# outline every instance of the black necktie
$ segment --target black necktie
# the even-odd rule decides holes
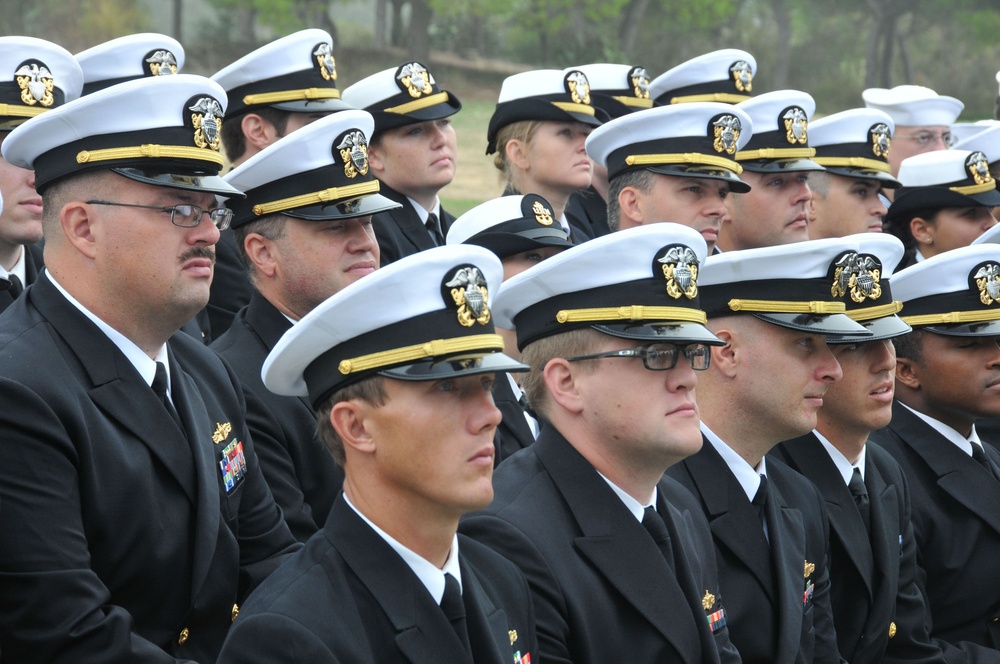
[[[438,216],[432,212],[428,216],[425,225],[436,246],[440,246],[444,244],[444,239],[440,228]]]
[[[468,653],[472,652],[467,629],[465,609],[459,584],[455,576],[445,573],[445,590],[440,605],[443,612],[450,622],[457,635]]]
[[[865,526],[866,530],[870,535],[871,531],[870,499],[859,468],[855,467],[850,481],[848,487],[856,504]]]
[[[984,449],[981,444],[971,443],[972,449],[972,458],[985,468],[990,474],[996,477],[989,459]]]
[[[10,284],[8,291],[12,299],[16,299],[23,291],[23,286],[16,274],[10,273],[7,278]]]
[[[672,570],[674,569],[674,558],[671,545],[671,538],[662,517],[658,513],[653,505],[645,507],[642,522],[643,527],[647,530],[656,545]]]
[[[752,501],[752,505],[763,527],[766,522],[765,508],[767,500],[767,477],[761,473],[760,478],[760,483]]]
[[[156,371],[151,387],[181,431],[185,433],[185,429],[177,411],[167,394],[168,381],[165,364],[161,362],[156,362]]]

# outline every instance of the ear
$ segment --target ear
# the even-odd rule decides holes
[[[634,187],[630,186],[626,186],[619,192],[618,201],[621,216],[641,225],[644,220],[640,204],[640,192]]]
[[[371,405],[359,400],[349,400],[336,403],[332,408],[330,414],[330,423],[343,442],[345,451],[349,449],[362,454],[372,454],[375,450],[375,442],[374,437],[367,426],[370,422],[366,416]]]
[[[910,220],[910,229],[911,233],[918,245],[926,245],[933,244],[934,236],[934,229],[932,223],[920,217],[916,217]]]
[[[919,365],[911,358],[897,357],[895,375],[896,373],[896,381],[912,390],[919,390],[921,386],[920,383],[920,376]]]
[[[528,148],[526,143],[518,139],[511,139],[505,144],[504,149],[508,160],[512,165],[521,170],[526,171],[530,170],[530,160],[528,154]]]
[[[713,332],[722,341],[726,342],[724,346],[710,346],[712,355],[711,368],[719,372],[728,378],[732,378],[736,375],[741,357],[741,350],[738,346],[738,340],[731,330],[725,329],[713,330]]]
[[[552,401],[570,413],[580,413],[583,409],[579,387],[575,379],[572,364],[563,358],[552,358],[545,366],[543,370],[543,378]]]
[[[374,174],[380,174],[384,172],[386,166],[381,153],[381,143],[369,143],[367,150],[368,162],[370,168]]]
[[[244,240],[244,249],[248,257],[258,272],[267,277],[273,277],[277,271],[278,261],[272,250],[273,246],[272,241],[257,233],[249,233]]]
[[[60,221],[63,233],[67,241],[76,248],[79,253],[93,260],[97,254],[97,240],[105,226],[95,217],[93,206],[79,201],[71,201],[64,206],[60,212]]]
[[[254,113],[249,113],[244,115],[241,121],[241,128],[245,137],[246,142],[251,145],[259,151],[276,141],[279,137],[274,125],[259,115]]]

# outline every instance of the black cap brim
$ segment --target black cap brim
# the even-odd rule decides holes
[[[702,324],[687,322],[677,322],[677,323],[607,324],[591,325],[593,329],[608,335],[624,339],[678,344],[699,343],[718,346],[726,344],[717,337]]]
[[[753,316],[763,321],[779,326],[812,334],[829,335],[849,335],[866,339],[871,338],[871,332],[859,323],[844,314],[815,315],[811,314],[777,313],[752,313]]]
[[[109,169],[118,174],[138,182],[156,186],[210,193],[225,197],[231,197],[245,198],[245,194],[231,185],[223,178],[217,175],[196,175],[169,173],[162,173],[133,168],[118,167]]]
[[[761,159],[742,161],[738,162],[745,170],[762,173],[799,172],[818,171],[825,171],[826,169],[816,162],[810,159],[798,158],[800,159]]]
[[[278,103],[270,105],[273,108],[287,112],[304,113],[331,113],[343,110],[351,110],[354,108],[340,99],[323,99],[319,100],[300,100]],[[246,110],[252,112],[253,106]]]
[[[354,218],[369,216],[377,213],[402,207],[402,205],[380,194],[372,194],[361,198],[287,210],[281,213],[286,216],[311,221],[317,221]]]
[[[909,333],[912,328],[896,315],[892,315],[871,320],[858,322],[870,332],[872,336],[862,335],[847,335],[828,338],[828,344],[846,344],[889,339]]]
[[[929,186],[925,187],[904,187],[895,192],[892,204],[889,208],[886,217],[887,221],[898,218],[906,218],[909,213],[931,209],[978,207],[992,207],[1000,205],[1000,191],[994,189],[978,194],[969,195],[954,191],[946,187]]]
[[[368,109],[374,119],[374,136],[382,131],[424,122],[442,119],[452,116],[462,109],[462,102],[449,91],[447,101],[423,108],[415,110],[405,114]]]
[[[986,321],[984,322],[979,322],[955,325],[941,325],[921,326],[914,329],[929,331],[936,334],[947,336],[966,337],[989,337],[1000,336],[1000,321]]]
[[[669,176],[699,178],[723,181],[730,185],[730,191],[736,193],[746,193],[751,190],[751,186],[740,178],[736,173],[722,169],[707,169],[703,167],[688,165],[658,165],[645,167],[648,171]]]
[[[564,233],[555,229],[552,234],[532,236],[518,233],[506,233],[502,232],[490,233],[480,233],[465,240],[463,244],[470,244],[480,246],[488,249],[502,259],[524,252],[552,247],[567,249],[574,245],[565,238]]]
[[[484,354],[478,353],[468,355],[460,355],[442,359],[437,358],[377,371],[381,376],[404,381],[435,381],[451,378],[493,373],[530,371],[529,367],[500,352]]]
[[[847,167],[833,166],[826,166],[825,169],[830,173],[835,175],[857,179],[877,180],[881,187],[893,189],[899,188],[903,185],[889,173],[867,169],[860,169]]]

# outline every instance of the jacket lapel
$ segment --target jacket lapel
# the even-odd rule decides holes
[[[894,602],[898,585],[900,554],[900,522],[901,516],[898,511],[897,487],[886,482],[870,454],[866,461],[866,486],[871,496],[875,497],[871,502],[871,521],[872,525],[871,544],[875,572],[873,584],[873,609],[871,615],[889,615],[892,610],[883,608],[884,603]],[[887,585],[892,591],[886,590]]]
[[[898,402],[893,405],[893,417],[888,428],[896,433],[903,443],[913,449],[938,476],[937,483],[942,489],[995,530],[1000,533],[1000,510],[994,509],[1000,502],[1000,481],[981,471],[976,462]]]
[[[89,396],[98,407],[141,442],[163,465],[167,474],[173,476],[194,505],[196,500],[194,484],[194,466],[186,439],[159,400],[125,356],[103,332],[59,292],[44,273],[35,283],[36,297],[31,297],[31,303],[49,322],[65,344],[69,346],[78,362],[87,382]]]
[[[851,561],[864,581],[869,603],[872,599],[874,567],[871,543],[866,533],[864,523],[852,496],[837,467],[819,440],[812,433],[782,444],[784,451],[796,470],[805,476],[817,486],[824,500],[829,516],[831,530],[844,547]],[[866,466],[866,487],[867,475],[872,469]]]
[[[401,208],[390,210],[387,213],[392,219],[406,239],[419,250],[425,250],[435,247],[434,243],[416,211],[406,196],[383,185],[379,192],[400,204]]]
[[[805,533],[801,514],[798,509],[788,506],[775,480],[768,483],[768,501],[765,509],[767,516],[769,538],[775,564],[775,576],[779,608],[778,633],[784,635],[801,635],[807,580],[804,574],[806,562],[805,549]],[[774,661],[781,662],[795,661],[795,655],[800,645],[800,638],[780,638],[779,651]]]
[[[776,606],[775,585],[771,560],[771,551],[756,513],[738,482],[710,441],[704,438],[701,451],[683,461],[691,475],[706,507],[710,527],[718,546],[725,548],[729,555],[738,559],[753,575],[772,604]]]
[[[412,664],[439,664],[443,662],[460,663],[470,661],[467,652],[445,616],[416,576],[405,563],[378,534],[363,521],[340,495],[334,504],[324,532],[333,546],[340,552],[347,564],[379,605],[395,629],[397,646]]]
[[[467,626],[475,664],[508,664],[505,652],[509,651],[508,644],[508,637],[509,622],[504,611],[496,607],[485,591],[474,571],[467,566],[464,561],[460,560],[462,571],[463,600],[466,608]]]
[[[699,635],[693,621],[689,602],[656,545],[640,523],[635,519],[593,467],[552,427],[545,427],[535,446],[538,456],[566,501],[583,534],[573,541],[581,553],[672,645],[689,662],[700,662]]]

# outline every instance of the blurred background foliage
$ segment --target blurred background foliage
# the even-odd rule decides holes
[[[789,88],[807,91],[817,100],[817,117],[861,105],[862,89],[916,83],[962,99],[966,106],[961,121],[992,118],[998,90],[995,75],[1000,67],[1000,0],[714,0],[710,2],[683,0],[327,0],[0,0],[0,35],[26,34],[55,41],[74,53],[111,38],[140,31],[162,32],[180,39],[186,50],[185,72],[209,75],[268,41],[305,27],[320,27],[333,34],[341,88],[372,73],[414,58],[427,64],[441,84],[461,97],[466,108],[454,118],[459,134],[459,176],[443,197],[456,212],[499,193],[495,171],[483,153],[486,125],[504,76],[532,68],[559,68],[603,61],[642,65],[653,77],[690,58],[723,47],[745,48],[758,60],[753,93]]]

